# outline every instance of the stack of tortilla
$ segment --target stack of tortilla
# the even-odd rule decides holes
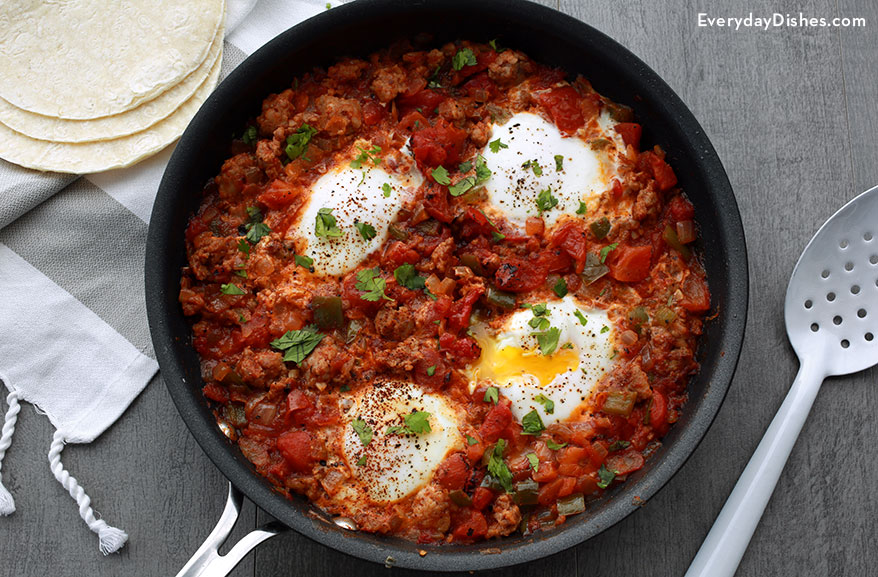
[[[82,174],[127,166],[155,153],[178,138],[217,83],[221,65],[224,30],[224,0],[192,0],[184,3],[171,0],[67,0],[63,3],[40,0],[21,0],[0,3],[0,158],[32,169]]]

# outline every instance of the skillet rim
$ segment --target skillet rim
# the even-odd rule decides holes
[[[410,19],[431,10],[449,13],[473,11],[472,1],[450,0],[441,3],[430,0],[361,0],[324,12],[284,32],[257,51],[231,73],[212,94],[186,130],[168,164],[155,201],[148,234],[145,269],[147,311],[153,343],[164,381],[180,414],[193,436],[218,469],[256,504],[294,530],[326,546],[368,561],[384,563],[392,556],[395,566],[430,571],[469,571],[505,567],[545,557],[585,541],[627,517],[666,484],[692,454],[716,416],[730,386],[742,345],[748,306],[748,268],[743,226],[734,195],[720,160],[696,119],[670,87],[649,67],[621,45],[585,23],[550,8],[522,0],[481,0],[476,9],[500,15],[507,21],[527,22],[583,48],[583,54],[599,56],[624,69],[622,73],[657,110],[657,114],[681,132],[680,142],[693,167],[710,185],[707,196],[713,201],[725,262],[718,264],[735,273],[729,276],[719,327],[720,338],[708,345],[723,352],[710,368],[712,376],[703,397],[687,402],[686,422],[673,427],[674,441],[664,446],[663,455],[654,455],[646,474],[629,480],[610,494],[596,514],[568,520],[563,526],[546,532],[478,544],[430,547],[396,538],[384,538],[369,534],[345,532],[320,516],[301,499],[289,500],[250,470],[240,453],[220,432],[198,388],[188,383],[181,356],[186,353],[188,335],[180,336],[181,315],[177,301],[180,273],[173,253],[174,235],[179,246],[182,230],[174,226],[184,203],[179,200],[190,164],[203,162],[201,140],[234,104],[235,98],[251,78],[269,73],[290,49],[332,32],[333,28],[405,13]],[[430,553],[422,558],[417,550],[426,548]]]

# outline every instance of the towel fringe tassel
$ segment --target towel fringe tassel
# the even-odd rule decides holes
[[[90,529],[99,536],[99,544],[101,552],[105,555],[116,552],[127,542],[128,536],[125,532],[109,525],[105,522],[95,517],[90,498],[76,480],[63,466],[60,459],[60,455],[65,445],[64,436],[60,431],[56,431],[48,455],[51,471],[60,484],[66,489],[79,506],[79,513]]]
[[[7,399],[8,409],[6,413],[0,437],[0,469],[2,469],[2,461],[11,445],[14,431],[20,409],[19,396],[15,390],[8,394]],[[7,516],[15,512],[15,503],[12,496],[2,483],[2,473],[0,473],[0,515]]]

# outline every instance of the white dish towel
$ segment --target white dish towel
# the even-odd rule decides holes
[[[9,391],[8,406],[0,436],[0,464],[11,444],[21,401],[31,402],[56,428],[48,455],[51,472],[78,504],[80,516],[99,537],[99,546],[104,555],[119,550],[129,536],[96,517],[87,494],[61,463],[60,456],[65,443],[90,443],[112,425],[124,412],[158,370],[149,343],[143,298],[142,259],[146,230],[157,187],[174,145],[134,167],[82,177],[28,171],[0,160],[0,379]],[[341,2],[297,0],[228,0],[227,33],[224,49],[223,77],[247,56],[282,31]],[[0,480],[0,516],[15,512],[14,500]]]

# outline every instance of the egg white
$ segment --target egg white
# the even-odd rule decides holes
[[[611,146],[596,149],[578,137],[563,137],[555,125],[532,113],[522,112],[514,115],[505,124],[493,126],[491,141],[498,140],[508,148],[501,148],[494,152],[488,146],[481,152],[492,174],[485,184],[490,205],[511,223],[523,227],[528,217],[541,216],[548,227],[555,225],[562,215],[575,215],[581,201],[588,203],[610,188],[612,180],[618,174],[615,158],[616,139],[610,123],[605,117],[598,124]],[[540,192],[549,188],[559,203],[550,210],[540,213],[536,201]],[[534,161],[538,164],[543,173],[538,177],[531,166],[523,167],[525,163]],[[562,169],[557,171],[555,155],[563,157]]]
[[[511,401],[513,414],[520,420],[529,412],[536,410],[545,425],[564,421],[588,398],[594,387],[612,366],[614,355],[614,331],[605,310],[581,308],[571,294],[562,299],[546,303],[548,311],[544,317],[553,326],[561,330],[556,351],[547,358],[543,357],[535,334],[539,331],[528,324],[535,316],[530,309],[519,310],[507,317],[493,334],[476,334],[482,348],[482,359],[471,371],[471,390],[486,380],[500,389],[502,395]],[[555,403],[551,414],[547,411],[545,404],[536,400],[541,395]],[[543,383],[532,369],[536,367],[543,373]],[[586,321],[584,325],[576,315],[578,311]],[[547,370],[550,377],[545,376]]]
[[[350,161],[359,154],[361,149],[369,150],[372,145],[362,142],[352,148],[348,156],[343,157],[312,185],[309,199],[300,211],[300,216],[287,235],[299,239],[302,244],[301,252],[312,259],[315,273],[327,275],[341,275],[355,268],[372,252],[379,248],[387,239],[389,225],[394,221],[399,210],[424,178],[407,155],[400,154],[402,161],[394,172],[384,171],[383,163],[376,166],[372,161],[363,162],[360,170],[350,166]],[[315,227],[317,214],[321,208],[330,208],[343,237],[337,238],[323,238],[317,236]],[[357,222],[372,225],[376,233],[375,237],[369,240],[364,239],[355,226]],[[386,197],[382,187],[388,183],[392,189]]]
[[[463,439],[458,429],[455,411],[442,396],[423,392],[417,385],[401,381],[375,382],[359,392],[346,412],[346,422],[342,450],[349,468],[365,490],[370,499],[376,502],[393,502],[413,493],[430,482],[434,471],[450,452],[463,449]],[[405,436],[387,434],[388,427],[404,424],[401,416],[415,411],[430,412],[429,422],[432,432]],[[355,419],[363,419],[373,432],[372,441],[365,447],[351,423]],[[366,463],[356,465],[363,456]]]

